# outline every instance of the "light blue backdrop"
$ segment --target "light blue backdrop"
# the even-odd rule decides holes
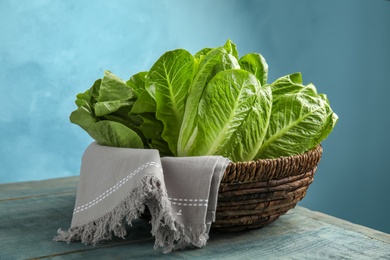
[[[91,140],[84,131],[69,122],[68,117],[74,106],[75,94],[85,91],[107,68],[125,80],[138,71],[149,69],[153,62],[165,51],[183,47],[193,53],[206,46],[220,46],[229,38],[238,45],[240,53],[259,52],[265,56],[270,67],[270,81],[280,76],[298,71],[302,72],[305,83],[313,82],[319,91],[327,94],[340,120],[335,130],[323,144],[324,152],[315,180],[301,205],[390,233],[390,207],[389,196],[390,174],[388,161],[390,116],[390,84],[390,2],[383,0],[342,0],[322,1],[302,0],[252,1],[214,0],[116,1],[41,0],[24,2],[0,0],[0,182],[24,181],[78,175],[82,153]]]

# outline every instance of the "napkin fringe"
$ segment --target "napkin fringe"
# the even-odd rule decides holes
[[[185,227],[178,225],[175,228],[179,231],[175,234],[180,234],[180,236],[178,237],[172,235],[172,230],[164,226],[160,226],[160,230],[156,233],[155,237],[156,239],[154,248],[156,249],[162,247],[164,253],[168,253],[174,250],[180,250],[185,248],[189,246],[198,247],[200,248],[205,246],[209,237],[206,231],[206,225],[190,224]],[[178,223],[176,221],[174,225]]]
[[[127,196],[111,211],[99,218],[95,220],[79,226],[73,227],[66,231],[58,229],[58,234],[53,240],[69,243],[73,241],[80,241],[85,244],[90,244],[95,245],[101,241],[112,239],[112,233],[118,237],[124,238],[127,233],[126,228],[126,223],[131,225],[132,221],[138,218],[145,210],[145,204],[148,206],[151,212],[152,235],[155,236],[155,249],[161,247],[164,253],[168,253],[175,249],[182,249],[189,245],[200,247],[205,246],[208,239],[208,235],[206,231],[206,225],[200,225],[190,224],[185,227],[176,220],[172,212],[171,203],[166,192],[162,187],[161,181],[156,176],[146,176],[142,180],[140,185]]]
[[[154,176],[147,176],[140,182],[142,183],[127,196],[111,211],[99,218],[82,225],[70,228],[67,232],[60,229],[57,231],[58,235],[53,239],[56,241],[60,241],[69,243],[73,241],[80,241],[85,244],[91,244],[95,245],[103,240],[108,240],[112,239],[112,232],[116,236],[123,238],[127,234],[126,229],[126,221],[130,226],[132,221],[138,218],[145,210],[145,202],[153,197],[158,197],[162,199],[162,204],[166,204],[167,201],[169,201],[167,196],[161,188],[160,180]],[[161,209],[167,205],[161,205]],[[155,220],[154,222],[158,222],[160,220]]]
[[[172,210],[171,203],[166,192],[162,191],[157,193],[152,196],[152,200],[148,200],[147,204],[152,217],[151,220],[152,229],[151,233],[155,238],[155,242],[154,249],[163,248],[163,253],[168,253],[174,250],[183,249],[188,246],[192,246],[201,247],[205,246],[208,239],[207,229],[205,224],[198,225],[196,224],[186,224],[186,226],[177,221]],[[148,187],[147,190],[151,190]]]

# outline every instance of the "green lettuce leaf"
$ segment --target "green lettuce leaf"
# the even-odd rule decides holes
[[[163,124],[160,120],[156,119],[154,114],[150,113],[146,113],[139,116],[142,120],[142,123],[140,127],[140,128],[147,139],[150,148],[159,150],[160,156],[174,156],[168,145],[168,144],[162,137],[162,133],[164,128]]]
[[[134,75],[127,81],[126,82],[127,85],[130,86],[134,93],[135,93],[136,97],[139,97],[145,89],[145,83],[148,72],[145,71],[137,73]]]
[[[73,123],[78,125],[87,132],[88,132],[89,128],[95,123],[99,121],[94,115],[92,110],[89,107],[85,106],[79,106],[76,110],[71,113],[70,117],[70,121]]]
[[[78,125],[82,128],[94,139],[100,144],[103,145],[115,147],[142,148],[144,147],[143,141],[139,134],[124,124],[117,122],[119,121],[123,121],[123,119],[113,118],[114,117],[108,118],[111,120],[101,120],[95,116],[94,116],[92,112],[85,107],[81,106],[71,113],[70,118],[71,122]],[[129,124],[128,120],[125,124]]]
[[[143,135],[138,126],[139,122],[128,116],[128,114],[134,101],[129,100],[134,98],[134,94],[130,87],[123,84],[124,82],[110,72],[106,71],[103,79],[96,80],[91,88],[85,92],[77,95],[76,104],[78,108],[70,114],[70,122],[78,125],[83,129],[94,139],[100,144],[109,146],[122,147],[143,148],[144,146],[142,139]],[[125,91],[126,95],[120,95],[120,93]]]
[[[232,55],[228,53],[224,47],[218,47],[208,52],[204,57],[199,65],[197,72],[191,85],[185,107],[183,122],[180,131],[177,149],[178,156],[185,156],[189,155],[189,150],[193,145],[194,139],[197,133],[197,122],[198,106],[202,95],[209,81],[219,72],[234,68],[240,68],[237,59]]]
[[[268,75],[268,65],[266,61],[262,55],[257,53],[250,53],[245,55],[239,59],[239,63],[241,68],[246,70],[254,74],[259,80],[262,85],[264,85],[267,83]]]
[[[186,50],[180,49],[168,52],[161,56],[151,68],[147,76],[146,85],[146,89],[151,96],[155,99],[157,108],[156,111],[156,118],[160,120],[164,126],[162,137],[168,144],[170,149],[174,155],[177,155],[177,141],[183,119],[185,105],[190,85],[193,79],[195,65],[194,64],[194,57]]]
[[[98,90],[98,95],[96,96],[97,92],[89,94],[94,97],[94,100],[90,100],[93,102],[97,101],[94,105],[94,111],[96,116],[103,116],[112,113],[116,111],[120,108],[125,106],[129,106],[134,102],[131,100],[136,98],[134,91],[125,82],[115,75],[109,71],[105,71],[104,76],[100,83]],[[96,91],[96,89],[92,89],[91,91]]]
[[[105,121],[100,121],[93,124],[88,128],[88,132],[92,138],[96,140],[99,144],[107,146],[119,147],[134,148],[144,148],[144,144],[138,134],[129,128],[120,123],[113,121],[103,120]]]
[[[237,47],[230,39],[228,40],[227,41],[223,47],[227,52],[228,53],[235,57],[238,61],[239,57],[238,50],[237,51]]]
[[[122,107],[126,107],[131,106],[134,102],[135,101],[125,100],[114,100],[112,101],[105,101],[96,103],[94,107],[96,116],[104,116],[115,112]]]
[[[87,102],[89,107],[93,107],[93,106],[97,101],[99,93],[101,82],[103,80],[99,79],[94,82],[94,83],[88,90],[83,93],[80,93],[76,95],[76,100],[75,102],[78,108],[79,107],[85,105]]]
[[[126,82],[121,79],[117,76],[106,70],[104,73],[104,76],[101,82],[101,84],[99,90],[98,102],[111,101],[119,101],[128,100],[136,97],[134,92],[132,88],[127,85]]]
[[[259,89],[256,98],[245,119],[233,134],[228,141],[226,141],[216,153],[224,156],[235,162],[240,161],[248,161],[253,160],[264,141],[270,119],[272,103],[272,93],[269,86],[264,86]]]
[[[196,53],[194,56],[195,59],[199,61],[203,59],[206,54],[207,56],[207,52],[208,53],[213,49],[208,47],[207,47],[205,48],[204,48]]]
[[[302,77],[301,73],[296,73],[288,75],[279,78],[272,83],[270,85],[272,90],[274,103],[281,97],[282,97],[287,94],[291,94],[301,92],[305,92],[306,94],[315,96],[317,95],[317,91],[314,85],[312,84],[308,84],[307,86],[303,85]]]
[[[156,106],[156,102],[150,95],[147,91],[143,91],[135,102],[130,112],[130,116],[136,116],[140,121],[140,129],[145,137],[145,142],[146,146],[150,148],[159,150],[161,156],[174,156],[170,149],[167,142],[161,137],[164,127],[163,123],[157,119],[155,115],[157,107]]]
[[[271,118],[266,136],[265,141],[259,149],[255,158],[274,158],[282,156],[288,156],[303,153],[315,147],[328,135],[335,125],[337,121],[337,115],[333,113],[328,103],[323,96],[316,96],[308,95],[304,92],[299,92],[295,93],[287,93],[279,97],[277,101],[272,105]]]
[[[145,91],[138,97],[138,98],[134,103],[130,112],[132,114],[154,113],[155,113],[157,108],[156,103],[156,101],[150,96],[149,92]]]
[[[199,104],[199,110],[198,131],[193,145],[189,150],[189,155],[211,155],[218,154],[223,155],[235,161],[252,160],[256,153],[263,141],[269,120],[272,101],[271,91],[269,87],[263,88],[257,78],[251,73],[244,70],[235,69],[220,72],[209,82]]]

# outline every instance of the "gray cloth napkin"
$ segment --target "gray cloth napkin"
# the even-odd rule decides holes
[[[158,151],[150,149],[141,149],[119,148],[103,146],[93,142],[86,150],[83,156],[75,205],[70,229],[66,231],[59,229],[54,241],[80,241],[86,244],[95,244],[103,240],[109,240],[113,235],[124,238],[126,234],[126,224],[130,224],[142,214],[147,206],[151,214],[152,235],[155,236],[155,248],[162,247],[165,254],[175,249],[191,246],[201,247],[206,245],[211,224],[215,219],[218,190],[221,178],[229,161],[225,158],[220,156],[178,157],[170,157],[160,158]]]

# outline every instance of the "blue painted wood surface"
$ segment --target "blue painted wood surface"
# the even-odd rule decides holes
[[[65,178],[34,182],[4,184],[0,185],[0,259],[76,259],[80,258],[87,259],[209,259],[390,259],[390,235],[354,224],[320,213],[311,211],[298,206],[270,225],[261,229],[236,233],[210,233],[210,239],[207,246],[201,249],[188,249],[163,255],[160,250],[153,250],[154,240],[150,233],[150,225],[143,220],[135,221],[133,226],[128,228],[128,234],[125,240],[116,238],[95,246],[86,246],[77,242],[69,244],[52,241],[59,227],[65,229],[69,227],[72,216],[78,177]]]

